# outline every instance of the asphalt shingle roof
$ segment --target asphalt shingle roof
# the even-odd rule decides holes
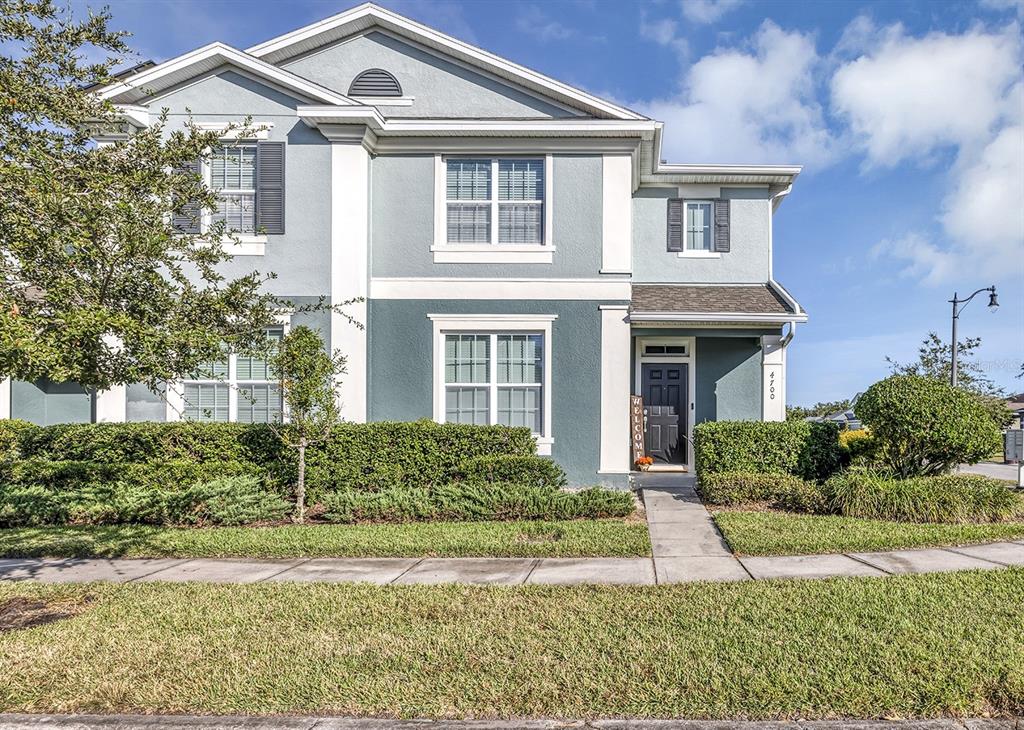
[[[793,308],[769,285],[714,285],[698,286],[676,285],[633,285],[631,308],[633,312],[685,313],[760,314],[795,314]]]

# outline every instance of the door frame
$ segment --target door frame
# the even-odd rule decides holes
[[[695,414],[695,376],[696,366],[695,337],[647,336],[635,336],[633,394],[637,395],[642,394],[642,365],[656,363],[687,365],[687,394],[688,402],[685,406],[687,410],[687,428],[686,432],[687,446],[687,457],[686,466],[692,474],[694,470],[693,433]],[[686,354],[656,355],[645,355],[645,348],[650,345],[684,345]]]

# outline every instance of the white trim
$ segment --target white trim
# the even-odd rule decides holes
[[[538,454],[550,456],[554,440],[552,429],[552,335],[553,323],[559,315],[535,314],[512,315],[498,314],[427,314],[427,318],[433,322],[433,419],[439,423],[445,423],[444,338],[447,333],[467,333],[490,334],[525,332],[537,333],[543,335],[544,351],[544,380],[542,384],[543,403],[542,424],[542,433],[536,437]],[[496,349],[492,348],[491,367],[491,387],[497,389],[494,373],[497,360]],[[496,422],[497,399],[492,391],[490,401],[491,421]]]
[[[746,322],[754,324],[783,324],[789,322],[806,322],[808,317],[804,314],[774,314],[752,313],[691,313],[669,312],[633,312],[630,316],[633,323],[650,321],[673,322]]]
[[[95,394],[95,423],[124,423],[127,419],[127,385],[116,385],[107,390],[99,391]]]
[[[97,95],[104,99],[114,99],[121,96],[132,96],[131,101],[139,101],[164,90],[153,87],[154,83],[167,76],[181,72],[188,73],[190,67],[201,66],[200,74],[212,70],[212,63],[228,64],[237,66],[276,83],[309,99],[332,105],[350,105],[354,103],[348,98],[292,73],[268,63],[221,42],[214,42],[144,70],[123,80],[116,81],[98,90]],[[192,77],[188,76],[170,84],[174,85]]]
[[[413,104],[415,97],[410,96],[390,97],[352,96],[351,99],[356,102],[363,105],[372,106],[407,107]]]
[[[10,377],[0,379],[0,420],[11,418],[12,381]]]
[[[773,278],[769,278],[768,286],[788,303],[796,313],[804,314],[806,320],[806,314],[798,303],[784,287],[776,282]]]
[[[348,312],[365,328],[361,330],[335,311],[331,315],[331,349],[340,351],[347,359],[347,373],[342,377],[337,389],[342,416],[348,421],[365,422],[367,418],[368,328],[369,226],[369,154],[363,145],[338,141],[331,144],[331,304],[336,305],[353,298],[362,297],[364,301],[351,305]]]
[[[375,278],[370,280],[370,297],[374,299],[448,299],[521,300],[629,300],[631,296],[631,286],[629,280],[517,278]]]
[[[316,36],[327,35],[322,43],[337,41],[349,34],[347,26],[360,31],[375,25],[447,53],[459,60],[495,73],[503,78],[520,83],[528,89],[541,90],[578,108],[623,119],[643,119],[641,115],[502,58],[371,3],[364,4],[250,47],[247,52],[258,58],[267,57],[272,63],[278,63],[289,57],[289,51],[295,46],[309,42],[317,43]]]
[[[783,337],[776,335],[769,335],[760,337],[762,353],[762,421],[784,421],[786,417],[785,407],[786,399],[786,348]]]
[[[246,127],[240,122],[206,122],[196,123],[197,128],[204,131],[214,131],[222,133],[221,140],[269,140],[270,131],[274,126],[274,122],[254,122]],[[231,126],[236,127],[228,131]]]
[[[721,258],[721,253],[712,251],[700,250],[685,250],[676,254],[678,258],[701,259],[717,259]]]
[[[696,337],[646,337],[638,336],[635,343],[634,358],[636,364],[634,376],[633,394],[642,394],[642,363],[672,363],[687,364],[688,376],[687,381],[688,400],[687,407],[687,468],[694,471],[693,434],[695,416],[696,352]],[[643,355],[646,344],[663,344],[684,345],[687,354],[657,355]]]
[[[599,473],[628,472],[630,467],[630,417],[629,406],[630,384],[630,327],[626,314],[628,305],[601,305],[601,334],[600,381],[601,385],[600,408],[600,460]]]
[[[604,154],[602,158],[602,272],[632,272],[632,155],[620,155]]]
[[[461,263],[480,264],[503,263],[546,264],[553,263],[554,247],[543,245],[522,245],[486,244],[460,245],[435,245],[430,248],[434,263]]]
[[[238,242],[233,241],[229,238],[224,238],[221,243],[225,252],[233,256],[264,256],[266,245],[268,240],[266,235],[255,235],[253,236],[238,236]]]

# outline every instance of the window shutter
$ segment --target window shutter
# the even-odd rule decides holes
[[[285,234],[285,142],[276,142],[262,141],[257,143],[256,170],[256,225],[258,232],[269,234]]]
[[[172,214],[172,227],[182,234],[193,234],[197,235],[201,233],[201,210],[198,202],[190,202],[183,205],[181,211]],[[190,173],[197,175],[201,174],[200,160],[195,160],[178,167],[176,172],[183,174]]]
[[[715,199],[714,204],[714,251],[720,253],[726,253],[730,252],[730,199]]]
[[[683,251],[683,220],[684,202],[681,198],[668,199],[667,216],[667,251],[672,252],[679,252]]]

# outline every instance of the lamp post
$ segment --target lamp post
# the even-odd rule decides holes
[[[964,306],[968,303],[978,294],[985,291],[989,292],[989,301],[988,308],[993,312],[999,307],[995,285],[979,289],[964,299],[959,299],[955,292],[953,300],[948,301],[953,305],[952,316],[951,385],[955,388],[958,384],[957,340],[958,334],[958,318]]]

